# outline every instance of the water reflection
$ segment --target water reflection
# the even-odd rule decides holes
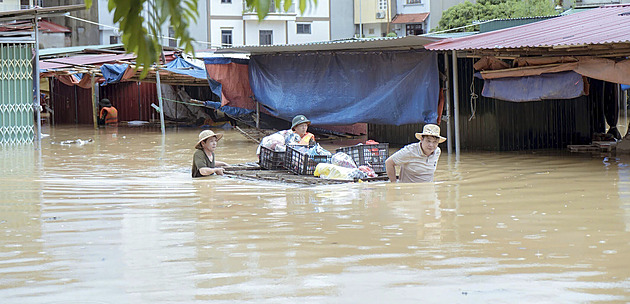
[[[298,302],[302,303],[363,302],[369,303],[536,302],[548,303],[567,302],[630,302],[630,266],[627,262],[629,227],[630,159],[622,156],[576,155],[554,152],[524,153],[463,153],[459,162],[446,156],[439,163],[435,184],[392,184],[384,182],[311,187],[242,180],[228,177],[190,178],[190,164],[198,130],[169,130],[164,138],[157,129],[118,128],[115,136],[99,128],[53,128],[44,140],[41,159],[31,148],[2,149],[0,185],[0,226],[4,234],[0,248],[0,296],[4,303],[87,303],[236,302]],[[253,161],[256,144],[229,130],[217,150],[217,158],[230,163]],[[91,143],[61,145],[56,142],[75,139],[93,139]]]

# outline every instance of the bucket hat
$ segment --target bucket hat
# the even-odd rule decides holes
[[[199,139],[196,145],[195,146],[196,149],[202,149],[201,143],[207,139],[214,136],[217,138],[217,141],[221,139],[223,136],[223,134],[219,133],[215,133],[211,130],[203,130],[199,135]]]
[[[100,100],[99,105],[103,107],[111,107],[112,105],[109,99],[105,98],[104,98]]]
[[[308,123],[309,126],[311,123],[311,121],[307,119],[304,115],[298,115],[293,118],[292,123],[291,129],[293,130],[297,125],[304,123]]]
[[[423,128],[423,132],[419,133],[415,133],[415,137],[419,140],[422,140],[422,136],[433,136],[438,137],[439,141],[439,143],[443,143],[446,139],[447,138],[441,136],[440,133],[440,127],[434,124],[426,124]]]

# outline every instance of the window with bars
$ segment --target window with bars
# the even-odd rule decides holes
[[[381,10],[386,10],[387,8],[387,0],[378,0],[378,9]]]
[[[172,37],[175,37],[175,32],[174,27],[170,26],[168,30],[169,32],[168,39],[168,43],[169,47],[177,47],[177,40]]]
[[[409,4],[420,4],[423,2],[420,0],[406,0],[406,3]]]
[[[297,34],[311,34],[311,24],[297,24]]]
[[[262,45],[272,45],[273,43],[273,31],[269,30],[260,30],[259,33],[259,44]]]
[[[111,44],[118,44],[118,36],[111,36],[109,37],[110,43]]]
[[[232,41],[232,30],[221,30],[221,44],[223,47],[232,46],[233,42]]]

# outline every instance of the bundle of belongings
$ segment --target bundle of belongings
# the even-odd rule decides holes
[[[357,166],[354,160],[347,153],[339,152],[332,156],[331,163],[321,163],[316,166],[314,174],[316,176],[327,179],[350,180],[354,180],[365,179],[369,177],[376,177],[377,175],[371,167],[367,166]]]
[[[267,136],[262,139],[257,149],[256,155],[260,155],[260,151],[261,145],[273,151],[278,152],[286,152],[286,145],[293,144],[298,144],[300,140],[300,136],[291,130],[282,130]]]

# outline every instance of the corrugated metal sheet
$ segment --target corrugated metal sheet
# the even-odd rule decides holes
[[[151,83],[124,82],[101,87],[100,86],[99,93],[100,98],[108,98],[118,110],[120,121],[142,120],[147,121],[158,119],[158,114],[150,107],[151,103],[158,104],[155,84]],[[93,124],[92,103],[91,89],[84,89],[77,86],[68,86],[53,78],[51,92],[52,90],[51,102],[54,113],[54,120],[55,124]]]
[[[585,44],[595,44],[626,43],[630,42],[630,5],[614,5],[597,8],[578,13],[492,32],[484,33],[469,37],[447,39],[424,46],[430,50],[461,50],[484,49],[520,48],[529,47],[575,46]]]
[[[479,32],[482,33],[494,31],[502,29],[509,28],[541,21],[557,17],[559,16],[541,16],[539,17],[518,18],[508,19],[499,19],[491,20],[486,22],[480,23],[479,28]]]
[[[503,101],[481,96],[484,81],[473,77],[473,59],[459,59],[458,63],[460,67],[459,80],[460,85],[459,96],[459,105],[460,117],[459,121],[462,149],[477,150],[512,151],[542,149],[565,149],[567,145],[576,144],[590,144],[592,133],[596,131],[603,132],[603,109],[599,101],[602,95],[594,94],[570,100],[548,100],[537,102],[528,102],[520,103]],[[471,92],[470,87],[474,80],[473,92],[479,96],[476,102],[471,102]],[[471,120],[474,107],[475,115]]]
[[[550,100],[518,103],[498,100],[481,96],[484,81],[473,77],[473,59],[458,59],[459,69],[459,81],[460,141],[462,150],[512,151],[547,149],[566,149],[566,145],[590,144],[593,132],[605,132],[605,121],[603,111],[602,81],[591,80],[590,95],[568,100]],[[383,142],[388,142],[394,145],[403,145],[417,141],[413,134],[422,129],[422,124],[418,124],[398,126],[369,124],[368,129],[368,138]],[[471,84],[474,80],[473,92],[479,96],[475,102],[471,102]],[[446,136],[446,121],[441,121],[442,135]],[[439,146],[446,151],[446,142]],[[474,107],[475,115],[471,120]]]
[[[215,53],[219,54],[224,53],[236,53],[265,54],[272,53],[295,52],[329,51],[350,50],[366,50],[371,49],[375,50],[388,49],[400,49],[421,48],[425,45],[439,40],[442,38],[429,37],[420,35],[418,36],[392,37],[361,39],[354,39],[331,41],[315,42],[300,44],[273,45],[237,46],[219,49]]]

